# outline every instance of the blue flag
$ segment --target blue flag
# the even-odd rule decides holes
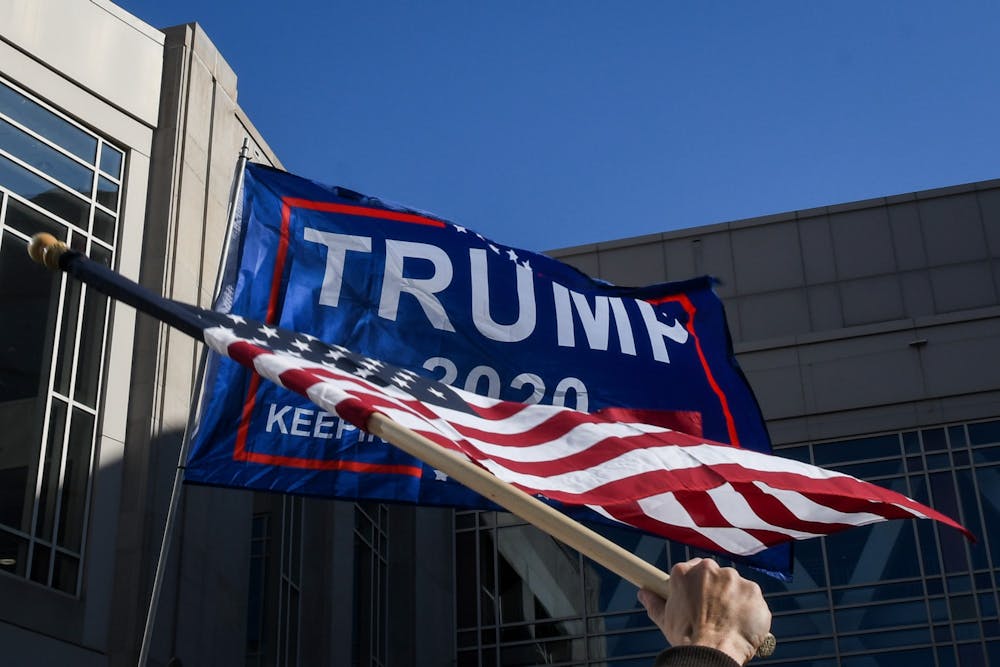
[[[597,281],[549,257],[499,243],[432,215],[251,163],[246,170],[242,200],[224,278],[221,308],[274,326],[305,333],[457,387],[504,400],[560,405],[613,416],[616,409],[641,410],[645,423],[667,426],[725,444],[770,453],[770,443],[758,405],[734,358],[723,308],[708,277],[643,287],[620,287]],[[313,405],[305,398],[259,379],[229,359],[213,358],[206,376],[203,405],[186,470],[187,481],[339,498],[491,509],[493,504],[407,455]],[[758,553],[750,562],[768,571],[788,572],[789,553],[786,547]],[[583,509],[575,515],[592,520],[598,516]]]

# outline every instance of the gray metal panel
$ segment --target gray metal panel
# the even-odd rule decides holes
[[[844,315],[844,309],[841,302],[841,294],[837,284],[826,284],[809,287],[807,291],[809,307],[810,327],[812,331],[828,330],[841,328],[845,326]]]
[[[910,270],[924,268],[927,264],[923,241],[924,241],[919,214],[916,202],[911,201],[888,206],[888,214],[894,243],[897,266],[899,270]]]
[[[1000,316],[988,319],[953,323],[919,330],[919,336],[928,342],[919,348],[926,380],[926,394],[934,397],[1000,389]]]
[[[832,282],[837,279],[836,266],[829,220],[826,215],[800,220],[799,225],[799,232],[803,257],[805,279],[808,284]]]
[[[990,264],[984,261],[980,262],[933,268],[930,272],[935,303],[938,314],[994,305],[998,302],[992,279]]]
[[[911,271],[897,274],[902,293],[905,315],[910,318],[931,315],[936,312],[929,272],[925,270]]]
[[[737,287],[740,294],[744,294],[796,287],[803,283],[802,261],[797,228],[795,222],[786,222],[739,229],[732,231],[732,239]]]
[[[983,226],[989,254],[995,258],[1000,257],[1000,189],[993,189],[978,192],[978,199],[981,212]]]
[[[895,262],[892,235],[890,231],[888,216],[884,207],[878,207],[840,213],[830,216],[830,227],[836,260],[838,278],[842,280],[889,273],[895,270]]]
[[[880,322],[897,320],[904,317],[903,299],[898,280],[895,275],[888,275],[840,282],[845,325],[852,326]]]
[[[667,280],[674,281],[690,278],[696,274],[694,256],[690,238],[668,240],[664,242],[665,265]]]
[[[663,256],[662,247],[659,241],[647,244],[613,249],[601,249],[599,254],[602,277],[607,280],[619,285],[631,286],[662,282],[667,279]]]
[[[796,289],[741,297],[738,299],[742,337],[742,341],[752,341],[778,337],[795,335],[808,332],[810,328],[808,306],[804,290]]]
[[[977,193],[973,192],[954,196],[921,200],[919,205],[926,250],[930,265],[938,265],[983,259],[987,258],[986,241],[982,227],[977,200]]]

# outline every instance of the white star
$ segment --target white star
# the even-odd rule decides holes
[[[525,269],[531,270],[531,267],[529,263],[529,260],[525,259],[521,264]]]
[[[448,477],[446,473],[436,469],[434,469],[435,481],[447,481]]]
[[[246,324],[246,319],[241,316],[233,314],[227,314],[227,317],[235,323],[240,324]]]
[[[311,347],[307,341],[299,340],[294,340],[290,345],[294,347],[303,352],[309,349]]]
[[[358,364],[361,366],[374,371],[378,370],[384,366],[384,364],[377,360],[367,358],[362,361]]]
[[[487,246],[496,254],[500,254],[500,252],[499,248],[495,245],[491,243]]]
[[[401,388],[407,389],[411,383],[410,380],[402,376],[402,374],[398,374],[393,376],[391,380],[392,382]]]
[[[457,232],[462,233],[466,233],[467,229],[463,226],[455,225],[454,227]]]
[[[481,240],[486,241],[485,237],[478,233],[474,234]]]
[[[508,256],[510,260],[516,262],[518,258],[517,254],[516,253],[513,249],[509,249],[507,252]]]
[[[301,333],[300,335],[304,338],[309,341],[316,341],[319,339],[314,336],[307,333]]]
[[[338,360],[344,357],[345,353],[339,349],[335,348],[331,348],[326,354],[325,356],[332,358],[334,360]]]
[[[445,399],[445,394],[439,390],[433,387],[432,387],[428,389],[428,392],[436,396],[441,399]]]
[[[354,371],[354,376],[355,375],[361,378],[366,379],[374,373],[370,370],[365,368],[359,368]]]
[[[277,337],[277,329],[269,327],[266,324],[261,326],[258,330],[261,333],[265,335],[268,339],[272,338]]]

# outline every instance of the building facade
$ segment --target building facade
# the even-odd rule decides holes
[[[237,76],[196,23],[157,31],[106,0],[9,0],[0,5],[0,440],[0,642],[3,664],[133,665],[138,657],[180,444],[187,424],[201,350],[191,340],[26,260],[25,245],[31,234],[45,230],[161,294],[204,306],[211,302],[237,154],[246,140],[252,160],[282,166],[237,102]],[[849,472],[916,497],[957,518],[981,538],[975,545],[929,522],[890,522],[796,545],[796,579],[787,585],[750,573],[766,590],[780,645],[770,664],[822,666],[1000,664],[998,605],[1000,534],[1000,180],[560,250],[551,254],[594,276],[622,284],[652,283],[706,273],[718,276],[738,357],[759,397],[778,454]],[[320,500],[192,486],[184,489],[152,636],[149,665],[533,665],[647,666],[664,642],[635,601],[635,589],[604,569],[507,515]],[[615,540],[664,568],[692,555],[688,548],[646,536],[607,532]]]

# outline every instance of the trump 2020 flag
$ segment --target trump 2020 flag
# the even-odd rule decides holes
[[[162,298],[44,235],[49,242],[32,243],[32,256],[52,267],[50,250],[56,248],[58,266],[96,288],[191,335],[271,384],[293,391],[332,418],[347,420],[356,428],[368,428],[375,413],[453,453],[469,459],[521,490],[558,501],[568,507],[587,508],[610,521],[681,540],[704,549],[751,557],[772,545],[894,518],[933,518],[973,536],[953,520],[900,494],[845,475],[798,462],[714,442],[643,421],[644,411],[616,409],[613,417],[542,404],[515,403],[471,393],[422,377],[414,372],[315,338],[230,314],[216,313]],[[420,482],[418,469],[394,471],[399,476]]]
[[[503,400],[568,407],[613,418],[616,410],[641,411],[644,422],[679,429],[698,437],[758,452],[770,452],[768,436],[756,401],[733,357],[723,309],[709,278],[634,288],[604,284],[546,256],[504,245],[434,216],[255,164],[248,167],[220,308],[276,326],[308,334],[458,388]],[[186,472],[187,481],[353,499],[489,508],[489,502],[295,393],[264,382],[235,364],[218,360],[207,375],[203,405]],[[788,551],[759,555],[752,563],[770,571],[788,571]]]

